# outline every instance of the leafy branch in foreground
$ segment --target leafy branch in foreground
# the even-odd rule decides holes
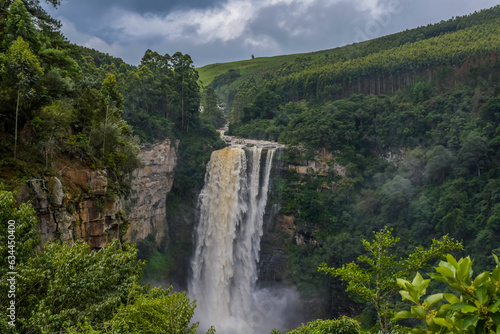
[[[457,249],[464,249],[460,243],[444,235],[441,240],[433,240],[430,248],[418,247],[405,259],[399,258],[390,251],[401,239],[392,236],[391,231],[387,227],[375,233],[373,242],[362,239],[365,250],[369,253],[356,258],[359,264],[352,262],[339,268],[330,268],[324,262],[317,270],[335,276],[348,283],[347,291],[374,305],[377,313],[377,321],[382,333],[389,333],[391,328],[391,319],[394,313],[393,304],[393,298],[398,288],[396,279],[406,278],[417,270],[427,265],[428,261],[434,258],[444,257],[444,253]]]
[[[400,293],[403,300],[408,300],[416,305],[411,306],[410,311],[402,311],[397,313],[394,319],[395,321],[409,318],[423,320],[426,326],[412,329],[412,333],[418,334],[425,333],[500,333],[500,268],[497,256],[492,254],[498,266],[491,272],[483,272],[472,279],[472,262],[470,257],[463,258],[457,261],[452,255],[447,254],[447,261],[441,261],[435,269],[437,273],[428,274],[432,278],[424,280],[418,271],[412,282],[401,279],[396,280],[401,289]],[[452,290],[456,291],[458,295],[451,293],[439,293],[427,296],[422,304],[420,300],[425,294],[431,279],[444,282]],[[445,299],[449,303],[444,303]]]

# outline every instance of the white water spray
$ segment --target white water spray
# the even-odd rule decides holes
[[[191,296],[197,300],[196,319],[200,321],[203,328],[214,324],[218,334],[251,333],[258,333],[263,330],[264,312],[269,312],[269,308],[287,302],[282,297],[272,298],[268,291],[256,290],[255,285],[258,277],[257,268],[260,250],[260,241],[263,231],[263,218],[267,201],[270,174],[275,148],[268,148],[265,163],[261,164],[262,147],[246,148],[235,146],[213,152],[206,172],[204,188],[199,197],[200,218],[196,231],[196,248],[192,264],[193,274],[189,289]],[[267,292],[270,298],[263,299]]]

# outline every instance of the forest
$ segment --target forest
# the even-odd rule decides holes
[[[273,140],[288,145],[281,163],[285,167],[273,184],[279,195],[279,215],[293,217],[298,236],[307,236],[307,242],[285,245],[288,269],[285,279],[307,297],[327,296],[326,316],[332,320],[314,320],[288,333],[360,333],[364,331],[388,333],[460,333],[500,333],[500,269],[497,256],[500,250],[500,6],[435,24],[336,49],[317,57],[301,56],[272,69],[245,76],[236,67],[203,84],[190,56],[179,52],[163,55],[148,49],[138,66],[130,66],[117,57],[72,44],[60,32],[60,23],[45,12],[39,1],[13,0],[0,3],[0,304],[8,305],[14,249],[9,246],[9,221],[16,221],[15,277],[16,284],[16,327],[10,326],[7,307],[0,309],[0,333],[197,333],[197,323],[190,322],[197,302],[170,288],[151,288],[142,278],[151,249],[123,243],[120,238],[99,251],[89,251],[89,245],[77,241],[73,246],[55,241],[42,246],[34,210],[29,203],[16,203],[16,191],[30,179],[55,175],[58,166],[75,162],[84,168],[107,170],[109,198],[130,196],[130,173],[141,165],[138,155],[141,144],[170,139],[179,142],[179,161],[172,190],[172,211],[181,201],[193,201],[193,194],[201,189],[211,152],[225,145],[215,130],[229,121],[229,134],[249,138]],[[329,171],[300,173],[294,168],[319,160],[327,151]],[[60,1],[49,1],[56,8]],[[225,104],[226,114],[218,107]]]

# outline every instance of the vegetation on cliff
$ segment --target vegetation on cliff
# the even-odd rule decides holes
[[[122,196],[129,191],[125,182],[128,174],[140,165],[137,155],[140,143],[156,141],[170,138],[172,142],[192,134],[201,134],[208,139],[203,145],[203,150],[209,152],[218,138],[212,124],[217,121],[208,118],[200,118],[199,108],[201,99],[198,77],[189,55],[178,52],[173,55],[162,55],[147,49],[139,67],[127,65],[123,61],[98,52],[70,44],[58,31],[59,23],[47,15],[37,1],[26,3],[20,0],[2,3],[0,38],[0,70],[1,74],[0,89],[0,139],[1,177],[12,184],[17,177],[11,177],[24,166],[29,165],[28,171],[23,172],[24,178],[45,173],[58,173],[54,169],[58,161],[77,160],[83,165],[107,170],[109,178],[119,183]],[[58,6],[58,1],[52,1],[53,6]]]

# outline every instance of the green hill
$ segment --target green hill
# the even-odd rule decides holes
[[[492,8],[464,16],[382,37],[372,40],[333,49],[301,54],[286,55],[207,65],[198,69],[201,84],[205,86],[211,85],[217,92],[223,101],[231,107],[238,87],[251,78],[258,80],[265,78],[266,82],[270,79],[302,81],[310,80],[311,75],[316,76],[324,75],[335,76],[319,85],[330,86],[339,79],[335,74],[342,70],[343,80],[354,75],[359,76],[359,72],[374,71],[382,72],[388,69],[377,68],[381,65],[373,63],[374,59],[386,67],[394,67],[394,62],[403,59],[408,63],[416,59],[421,63],[414,66],[424,67],[432,61],[444,59],[441,64],[445,62],[452,63],[449,58],[454,57],[456,63],[481,52],[485,53],[498,48],[497,41],[491,41],[490,37],[498,34],[494,31],[484,31],[480,26],[486,29],[494,29],[499,25],[500,5]],[[474,42],[470,49],[466,50],[466,46],[460,47],[461,39],[466,38]],[[456,46],[455,50],[448,49],[450,43]],[[305,88],[299,85],[296,89],[305,92]],[[448,43],[447,47],[440,47],[442,42]],[[409,57],[409,53],[416,53],[413,57]],[[429,54],[427,58],[423,57],[423,53]],[[399,72],[406,71],[403,67]],[[296,96],[291,98],[296,99],[301,97]],[[362,59],[352,64],[357,59]],[[480,44],[478,38],[482,39]]]

